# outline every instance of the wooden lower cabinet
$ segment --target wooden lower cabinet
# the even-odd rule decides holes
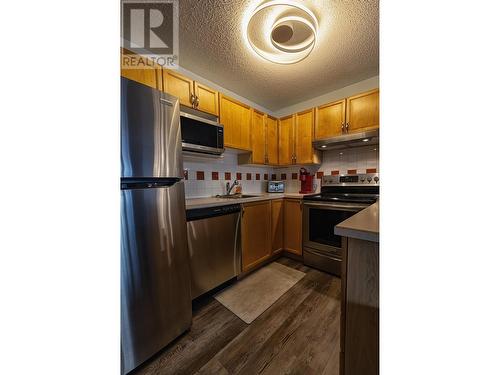
[[[285,250],[298,255],[302,256],[302,200],[298,199],[284,199],[284,247]]]
[[[340,353],[340,375],[354,375],[358,374],[369,375],[379,375],[379,243],[352,238],[342,237],[342,244],[343,255],[341,281],[341,320]]]
[[[272,248],[272,253],[275,254],[283,250],[284,226],[284,199],[276,199],[271,201],[271,211],[272,209],[271,218],[271,234],[272,242],[271,240]]]
[[[245,204],[242,205],[241,234],[242,256],[242,268],[243,272],[247,271],[270,257],[272,253],[271,248],[271,200]]]

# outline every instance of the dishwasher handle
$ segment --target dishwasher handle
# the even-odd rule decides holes
[[[232,204],[228,205],[218,206],[213,207],[209,207],[193,209],[188,209],[186,212],[186,218],[188,222],[191,221],[204,219],[214,217],[233,214],[241,212],[241,206],[238,204]]]

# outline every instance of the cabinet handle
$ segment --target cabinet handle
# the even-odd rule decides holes
[[[191,94],[190,99],[190,101],[193,106],[194,107],[196,96],[193,94]]]
[[[349,126],[349,122],[347,122],[346,125],[345,130],[346,128],[346,134],[348,132]]]
[[[345,125],[342,121],[341,128],[343,134],[345,131]]]
[[[199,98],[200,97],[196,96],[195,103],[195,104],[196,109],[199,105]]]

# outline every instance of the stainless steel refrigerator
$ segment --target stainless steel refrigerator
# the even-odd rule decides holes
[[[181,138],[178,99],[174,97],[125,78],[121,78],[121,367],[122,373],[128,373],[164,347],[190,327],[192,315],[191,306],[189,257],[187,243],[184,184],[182,179]]]

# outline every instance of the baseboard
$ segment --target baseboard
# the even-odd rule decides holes
[[[290,252],[286,250],[282,250],[284,251],[281,254],[281,255],[297,261],[303,263],[303,256],[295,253]]]

